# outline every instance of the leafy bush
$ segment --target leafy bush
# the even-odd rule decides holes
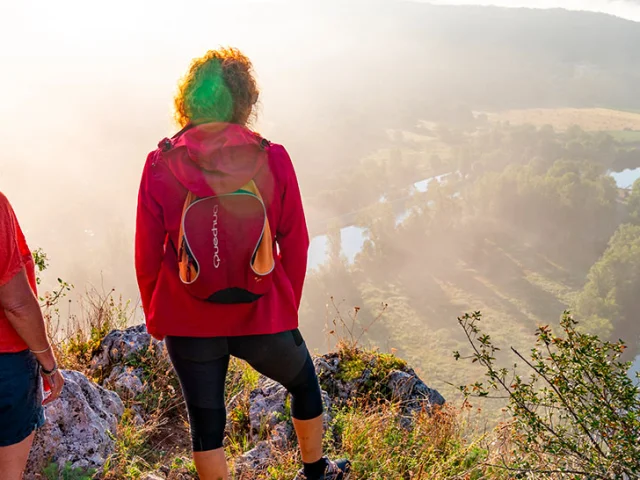
[[[637,478],[640,474],[640,390],[628,375],[630,364],[618,360],[625,349],[624,343],[603,342],[597,336],[579,332],[576,321],[566,311],[561,321],[562,334],[556,336],[548,326],[540,326],[536,332],[537,340],[528,358],[512,347],[512,352],[527,366],[529,376],[517,373],[517,365],[511,370],[497,367],[495,355],[499,348],[492,343],[491,337],[480,330],[481,313],[477,312],[458,319],[472,347],[471,361],[485,367],[488,381],[460,387],[467,399],[472,396],[488,397],[492,391],[502,391],[508,395],[508,407],[513,419],[501,429],[503,439],[502,466],[520,479],[532,473],[538,478],[581,478],[608,479]],[[455,352],[456,359],[462,358],[459,352]]]

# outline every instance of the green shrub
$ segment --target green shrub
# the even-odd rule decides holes
[[[507,394],[512,420],[501,429],[505,447],[504,468],[516,474],[516,479],[532,474],[539,478],[579,478],[608,479],[637,478],[640,474],[640,390],[628,375],[630,363],[618,361],[626,347],[623,342],[612,343],[601,341],[597,336],[579,332],[576,321],[566,311],[561,321],[562,334],[556,336],[548,326],[540,326],[536,332],[536,342],[527,358],[516,349],[510,349],[526,366],[528,375],[519,374],[515,365],[513,370],[497,367],[495,355],[499,348],[492,343],[490,336],[480,331],[481,314],[477,312],[458,319],[472,347],[471,360],[485,367],[488,381],[460,387],[465,396],[488,397],[492,391],[501,391]],[[455,352],[456,359],[462,358],[459,352]]]

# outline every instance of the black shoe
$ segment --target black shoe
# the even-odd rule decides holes
[[[351,464],[349,460],[343,459],[332,461],[327,459],[327,466],[323,475],[316,480],[346,480],[351,469]],[[304,470],[300,469],[294,480],[306,480],[307,477],[304,474]]]

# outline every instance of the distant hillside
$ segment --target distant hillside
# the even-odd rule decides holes
[[[308,50],[305,58],[284,59],[296,72],[296,79],[280,76],[280,81],[273,84],[284,98],[296,98],[300,103],[288,105],[274,112],[279,130],[301,151],[312,150],[304,168],[325,169],[327,162],[337,165],[357,158],[385,141],[384,128],[413,128],[418,120],[465,122],[471,110],[574,107],[640,108],[640,97],[636,92],[640,77],[640,24],[603,14],[564,11],[462,6],[436,6],[422,3],[385,1],[363,4],[359,2],[259,6],[256,13],[268,24],[277,23],[285,8],[288,15],[295,15],[305,27],[304,33],[294,26],[283,33],[289,41]],[[323,140],[315,149],[304,148],[313,138]],[[300,109],[308,109],[308,121],[300,122]],[[265,42],[277,43],[266,36]]]
[[[107,40],[113,31],[105,28],[93,36],[86,32],[86,46],[102,42],[104,52],[56,49],[50,45],[44,54],[57,64],[50,72],[34,54],[7,68],[10,85],[23,85],[22,93],[6,87],[4,135],[1,139],[3,189],[17,208],[32,244],[44,247],[56,264],[56,274],[76,285],[92,284],[118,288],[128,299],[138,297],[131,259],[134,213],[141,166],[147,152],[168,132],[167,119],[175,83],[191,57],[222,43],[236,43],[252,57],[263,94],[257,128],[270,140],[286,145],[296,166],[310,222],[338,215],[321,193],[336,193],[337,185],[364,161],[382,162],[394,155],[387,174],[400,188],[434,174],[448,173],[437,163],[465,138],[460,133],[472,119],[472,111],[492,112],[534,108],[595,108],[640,109],[640,97],[634,92],[640,76],[640,25],[604,14],[481,7],[451,7],[388,0],[372,1],[262,3],[238,6],[236,14],[225,19],[235,32],[231,39],[213,25],[220,17],[216,2],[203,3],[198,16],[182,8],[165,15],[160,5],[149,12],[145,24],[154,26],[143,44],[140,39],[112,44]],[[453,127],[434,136],[416,126],[424,122]],[[636,131],[614,130],[616,138],[636,144]],[[33,191],[46,192],[47,202],[32,202]],[[162,18],[172,18],[171,29],[165,29]],[[44,282],[56,286],[56,276]],[[33,143],[33,131],[38,131],[38,142]],[[81,37],[81,30],[68,38]]]

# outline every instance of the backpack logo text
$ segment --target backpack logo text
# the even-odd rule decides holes
[[[214,252],[213,263],[215,269],[219,268],[221,261],[219,254],[219,248],[218,229],[217,224],[218,226],[218,214],[219,206],[214,204],[213,213],[213,225],[212,229],[213,237]]]

